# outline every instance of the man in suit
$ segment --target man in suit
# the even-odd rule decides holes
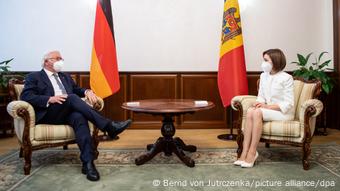
[[[61,72],[63,65],[63,59],[59,51],[52,51],[43,56],[43,68],[41,71],[31,73],[26,77],[23,91],[21,95],[21,100],[27,101],[34,107],[36,114],[36,124],[68,124],[74,129],[76,140],[81,152],[80,158],[83,163],[82,169],[82,173],[87,175],[87,179],[94,181],[99,180],[100,176],[93,163],[94,157],[93,145],[88,124],[88,121],[90,121],[103,132],[107,132],[110,137],[113,138],[126,129],[131,124],[131,120],[120,122],[114,122],[102,116],[88,105],[80,98],[85,96],[93,103],[97,101],[97,97],[92,90],[81,88],[75,84],[70,75]]]

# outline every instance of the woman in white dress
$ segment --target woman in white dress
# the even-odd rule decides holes
[[[260,80],[258,96],[255,104],[247,110],[246,123],[245,129],[243,131],[244,137],[242,154],[238,160],[233,163],[245,168],[253,166],[258,156],[257,147],[262,133],[263,121],[290,120],[294,119],[294,86],[293,77],[282,70],[286,67],[286,60],[283,52],[279,49],[270,49],[262,53],[264,61],[261,66],[263,71],[260,76]]]

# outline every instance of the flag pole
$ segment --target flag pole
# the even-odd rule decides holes
[[[226,109],[227,113],[226,111],[227,119],[227,125],[228,123],[227,127],[230,127],[230,133],[218,135],[217,138],[221,140],[228,141],[232,140],[236,140],[237,135],[233,134],[233,125],[234,123],[232,121],[233,119],[231,106],[228,106]]]

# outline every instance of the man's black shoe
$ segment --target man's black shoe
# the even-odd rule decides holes
[[[123,132],[123,131],[129,127],[132,121],[133,120],[129,119],[128,120],[120,122],[114,122],[114,121],[110,124],[112,125],[108,127],[107,130],[108,135],[112,138],[114,138],[119,134]]]
[[[98,181],[100,178],[100,176],[92,160],[91,162],[89,162],[83,163],[82,169],[82,173],[87,175],[87,179],[91,181]]]

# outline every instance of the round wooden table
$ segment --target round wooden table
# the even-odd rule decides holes
[[[207,101],[197,101],[189,99],[150,99],[146,100],[141,100],[130,102],[126,102],[122,104],[122,108],[135,112],[139,113],[143,113],[155,115],[159,115],[163,116],[161,131],[163,137],[159,137],[157,141],[153,144],[146,145],[148,152],[142,155],[135,159],[135,165],[141,165],[152,159],[154,156],[163,151],[167,157],[174,153],[178,156],[183,163],[190,167],[194,167],[195,163],[193,159],[185,155],[184,151],[195,152],[197,148],[193,145],[187,145],[178,137],[173,137],[175,134],[175,127],[173,123],[173,117],[189,113],[193,114],[194,112],[213,108],[215,106],[213,102]]]

